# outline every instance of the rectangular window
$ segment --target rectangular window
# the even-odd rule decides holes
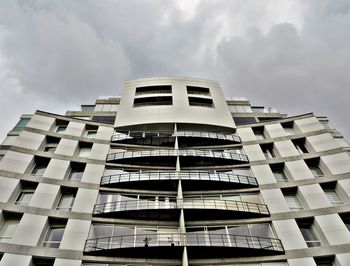
[[[148,97],[136,98],[135,97],[133,106],[136,107],[151,106],[168,105],[172,105],[173,103],[172,96],[154,96],[152,97]]]
[[[256,138],[256,139],[261,140],[261,139],[265,139],[264,131],[264,127],[253,127],[252,129]]]
[[[302,155],[303,154],[308,153],[308,151],[305,146],[305,138],[301,138],[303,139],[296,139],[292,140],[293,143],[298,152],[298,153]]]
[[[84,164],[78,163],[74,163],[72,162],[70,166],[71,168],[70,172],[68,176],[68,180],[75,181],[80,181],[82,178],[86,165]]]
[[[189,103],[190,106],[194,106],[205,107],[214,108],[214,104],[212,99],[205,98],[193,97],[188,97]]]
[[[209,88],[202,87],[190,86],[186,86],[187,88],[187,93],[190,94],[201,95],[210,96],[210,92]]]
[[[44,241],[43,244],[44,247],[57,248],[59,248],[64,232],[66,225],[65,223],[51,223],[49,229],[47,233]]]
[[[91,138],[95,138],[97,134],[97,130],[88,130],[86,133],[86,137]]]
[[[315,158],[313,159],[305,160],[305,162],[308,166],[314,177],[320,177],[324,176],[324,174],[322,170],[320,169],[319,164],[319,158]]]
[[[303,208],[296,194],[294,193],[295,194],[290,193],[286,193],[285,195],[284,193],[284,197],[288,205],[290,210],[293,211],[299,211],[303,210]]]
[[[35,164],[31,172],[31,175],[38,176],[43,176],[44,173],[49,163],[50,159],[42,157],[35,157]]]
[[[313,221],[311,220],[298,220],[297,223],[299,228],[308,247],[312,247],[321,246],[322,244],[313,226]]]
[[[135,91],[135,95],[153,94],[165,94],[172,93],[172,86],[170,85],[154,85],[156,86],[151,86],[137,87]]]
[[[94,144],[85,142],[79,142],[79,147],[78,156],[81,157],[89,157],[91,152],[92,146]]]
[[[292,120],[291,122],[281,123],[281,125],[284,129],[286,134],[289,135],[293,135],[295,134],[293,126],[294,126],[294,122]]]
[[[57,208],[57,210],[71,211],[71,210],[73,206],[76,194],[75,192],[62,192],[62,194],[59,202]]]
[[[317,266],[333,266],[334,264],[333,265],[334,260],[334,256],[325,256],[323,257],[315,257],[314,259]]]
[[[331,189],[325,189],[324,191],[328,199],[332,205],[332,206],[336,206],[344,204],[344,203],[335,190]]]
[[[350,213],[341,213],[343,214],[339,214],[342,220],[346,226],[349,231],[350,231]]]
[[[275,178],[277,182],[288,182],[288,179],[284,171],[284,165],[282,164],[273,164],[275,165],[270,165],[272,171]]]
[[[16,218],[7,218],[9,219],[5,219],[5,220],[0,226],[0,242],[9,242],[13,237],[15,233],[17,227],[19,223],[20,219]]]
[[[22,117],[20,120],[13,129],[12,131],[20,132],[21,131],[24,129],[30,120],[32,118]]]
[[[60,140],[60,138],[53,137],[49,136],[46,136],[46,144],[44,148],[44,152],[54,153],[57,147]]]
[[[61,133],[66,131],[67,127],[66,125],[61,125],[63,126],[57,126],[56,131],[57,133]]]
[[[18,197],[15,203],[16,204],[24,206],[26,206],[30,203],[29,202],[33,195],[35,190],[33,189],[31,190],[23,190]]]
[[[273,143],[269,144],[264,144],[260,145],[260,146],[262,150],[262,152],[263,152],[266,159],[274,158],[275,156],[273,149]]]

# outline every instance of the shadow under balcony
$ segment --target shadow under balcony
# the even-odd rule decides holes
[[[184,191],[203,190],[239,189],[244,188],[255,188],[259,186],[255,177],[240,175],[232,173],[210,172],[193,171],[187,172],[188,171],[173,172],[162,172],[158,171],[156,172],[134,172],[103,176],[101,179],[100,185],[104,187],[125,188],[140,189],[163,190],[176,190],[178,185],[179,180],[181,180],[182,188]]]
[[[114,153],[108,154],[106,160],[109,163],[128,164],[148,166],[175,166],[177,157],[178,156],[182,167],[201,167],[223,165],[231,165],[249,163],[248,158],[246,155],[238,153],[226,151],[198,150],[186,150],[164,149],[159,150],[152,150],[130,151]]]
[[[140,258],[159,258],[178,259],[182,257],[183,251],[183,247],[187,246],[188,256],[191,259],[204,258],[232,258],[239,257],[262,256],[278,255],[285,254],[280,239],[269,238],[254,236],[219,234],[212,234],[204,235],[203,233],[171,234],[159,234],[155,233],[153,234],[119,235],[115,236],[90,239],[86,241],[84,252],[85,255]]]
[[[249,218],[266,217],[270,215],[269,211],[266,205],[262,204],[239,201],[215,199],[186,198],[182,199],[170,198],[169,201],[148,200],[140,199],[109,202],[95,205],[93,212],[94,216],[101,217],[115,218],[138,219],[167,220],[178,220],[182,208],[184,212],[186,220],[209,220],[232,219],[240,219]]]

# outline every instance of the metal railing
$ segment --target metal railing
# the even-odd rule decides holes
[[[183,157],[187,156],[200,157],[215,158],[232,160],[236,160],[246,162],[248,162],[248,157],[243,154],[224,151],[200,150],[185,150],[163,149],[157,150],[151,150],[131,151],[112,153],[107,155],[106,161],[112,161],[116,160],[133,158],[146,157],[156,157],[183,156]]]
[[[218,173],[202,172],[196,171],[198,172],[139,172],[125,173],[113,175],[103,176],[100,183],[102,186],[117,183],[127,182],[142,181],[177,180],[181,179],[182,180],[205,181],[224,182],[228,182],[246,185],[254,186],[258,186],[257,180],[253,177],[235,174],[227,173]]]
[[[243,212],[252,213],[256,213],[264,215],[269,215],[269,211],[266,205],[256,203],[240,201],[217,199],[189,198],[178,199],[174,197],[175,198],[169,198],[169,201],[150,200],[140,199],[134,199],[111,202],[104,203],[95,205],[93,213],[96,214],[128,211],[133,210],[176,209],[209,209],[222,210]]]
[[[220,247],[245,248],[258,249],[280,252],[284,251],[280,240],[279,239],[254,236],[223,234],[214,234],[202,232],[198,233],[192,232],[187,234],[175,233],[156,233],[127,235],[121,235],[91,239],[86,240],[84,252],[90,252],[113,249],[132,248],[139,247],[189,246]]]
[[[214,139],[227,140],[240,143],[241,141],[240,137],[236,135],[231,134],[215,133],[211,132],[193,131],[178,131],[178,132],[171,134],[173,133],[167,133],[166,136],[165,135],[165,133],[161,132],[136,132],[143,134],[139,136],[130,136],[129,134],[119,133],[114,134],[111,138],[111,141],[119,141],[129,139],[138,139],[145,138],[144,134],[142,133],[152,133],[156,134],[151,137],[176,137],[174,136],[183,137],[193,137],[210,138]]]

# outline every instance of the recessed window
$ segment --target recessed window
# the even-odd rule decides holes
[[[90,125],[86,125],[85,128],[85,136],[89,138],[95,138],[97,134],[98,128],[98,126]]]
[[[344,204],[344,202],[340,196],[339,195],[336,189],[336,182],[332,182],[330,183],[325,183],[321,184],[321,186],[328,199],[332,206],[336,206]]]
[[[287,190],[283,191],[283,194],[288,206],[291,212],[292,211],[300,211],[304,209],[301,203],[297,194],[297,191],[293,189],[294,190]]]
[[[32,118],[22,117],[20,120],[13,129],[12,131],[20,132],[21,131],[24,129],[30,120]]]
[[[67,127],[69,122],[64,120],[58,120],[57,118],[56,123],[56,127],[55,131],[58,133],[62,133],[66,131]]]
[[[315,257],[314,259],[317,266],[333,266],[334,264],[333,265],[334,260],[334,256],[325,256],[323,257]]]
[[[94,144],[85,142],[79,142],[79,146],[78,155],[80,157],[89,157],[91,152],[92,146]]]
[[[24,181],[22,179],[21,184],[21,189],[20,193],[17,198],[15,204],[21,205],[23,206],[27,206],[33,195],[37,186],[37,183]]]
[[[189,103],[190,106],[194,106],[205,107],[214,108],[213,100],[211,99],[204,98],[192,97],[188,97]]]
[[[193,86],[186,86],[187,90],[187,93],[190,94],[201,95],[210,96],[210,92],[209,88]]]
[[[55,258],[50,258],[36,257],[32,257],[32,260],[33,266],[53,266],[55,261]],[[103,266],[102,264],[101,266]]]
[[[257,121],[255,117],[233,117],[233,119],[236,125],[244,125],[253,124],[257,123]]]
[[[281,125],[284,129],[286,134],[289,135],[294,135],[295,133],[293,126],[294,126],[294,122],[292,121],[290,122],[281,123]]]
[[[275,178],[277,182],[288,182],[288,179],[284,171],[284,165],[282,164],[273,164],[275,165],[270,165],[272,171]]]
[[[110,124],[114,124],[116,116],[93,116],[91,120],[91,121],[96,122]]]
[[[53,221],[51,222],[50,223],[49,228],[45,237],[43,244],[44,247],[57,248],[59,248],[61,241],[63,237],[64,232],[66,225],[66,221]]]
[[[135,95],[152,94],[159,94],[166,93],[164,94],[172,93],[172,86],[170,85],[154,85],[156,86],[151,86],[137,87],[135,91]]]
[[[296,139],[292,140],[293,143],[299,154],[303,154],[308,153],[308,151],[305,146],[305,138],[301,138],[303,139]]]
[[[134,107],[152,106],[165,105],[173,105],[172,96],[155,96],[153,97],[152,97],[134,98]]]
[[[321,246],[322,244],[315,229],[313,225],[313,220],[306,219],[308,220],[298,220],[297,223],[299,228],[306,243],[308,247],[314,247]]]
[[[38,176],[43,176],[44,173],[49,163],[50,159],[42,157],[35,157],[35,164],[32,171],[31,170],[31,175]]]
[[[312,158],[314,159],[305,160],[305,161],[308,166],[314,177],[320,177],[324,176],[324,174],[322,170],[320,169],[319,164],[319,158]]]
[[[54,153],[57,147],[60,140],[60,138],[53,137],[49,136],[46,136],[46,144],[44,148],[44,152],[53,153]]]
[[[76,195],[76,191],[62,189],[61,197],[60,198],[57,208],[57,210],[70,211],[72,211],[71,210],[73,206]]]
[[[266,159],[270,159],[275,157],[275,155],[273,149],[273,143],[269,143],[271,144],[264,144],[260,145],[262,152],[263,152]]]
[[[256,138],[256,139],[260,140],[258,139],[265,139],[264,131],[264,127],[253,127],[252,129]]]
[[[0,224],[0,242],[10,242],[14,235],[18,225],[20,221],[20,217],[17,216],[5,215],[5,218],[2,224]]]
[[[68,176],[68,180],[75,181],[79,181],[81,180],[86,166],[85,164],[77,163],[72,162],[70,166],[71,168],[70,172]]]
[[[250,106],[248,105],[230,105],[228,106],[231,112],[234,113],[251,113],[253,112]]]
[[[349,231],[350,231],[350,213],[348,212],[349,213],[345,213],[339,214],[342,220],[346,226]]]

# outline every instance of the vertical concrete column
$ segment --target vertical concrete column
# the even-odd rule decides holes
[[[266,190],[261,190],[260,192],[265,204],[268,205],[269,210],[271,214],[276,213],[285,212],[289,212],[290,210],[288,205],[285,200],[283,195],[280,189],[268,189]]]
[[[327,215],[317,216],[315,217],[315,221],[314,223],[320,231],[321,234],[326,238],[327,242],[331,245],[337,245],[350,243],[350,233],[338,214],[329,214],[331,215]]]
[[[20,189],[20,180],[11,178],[4,177],[0,176],[0,202],[7,202],[15,191],[16,190]]]
[[[188,258],[187,254],[187,250],[186,245],[183,250],[182,262],[182,266],[189,266]]]
[[[60,246],[60,249],[64,249],[75,250],[84,251],[85,241],[87,239],[91,222],[86,220],[69,219],[66,226]]]
[[[310,209],[322,208],[327,207],[331,207],[331,205],[327,197],[322,189],[319,184],[313,184],[315,185],[300,186],[299,189],[301,197],[303,198]]]
[[[307,248],[307,244],[306,244],[304,239],[296,222],[293,218],[288,220],[282,220],[274,221],[272,222],[274,226],[278,238],[281,239],[283,245],[285,249],[286,250],[301,249],[305,249]],[[304,264],[300,264],[298,265],[302,265]]]
[[[50,209],[56,204],[57,204],[58,198],[60,191],[60,186],[43,183],[39,183],[29,203],[29,206],[41,208],[45,208]]]

